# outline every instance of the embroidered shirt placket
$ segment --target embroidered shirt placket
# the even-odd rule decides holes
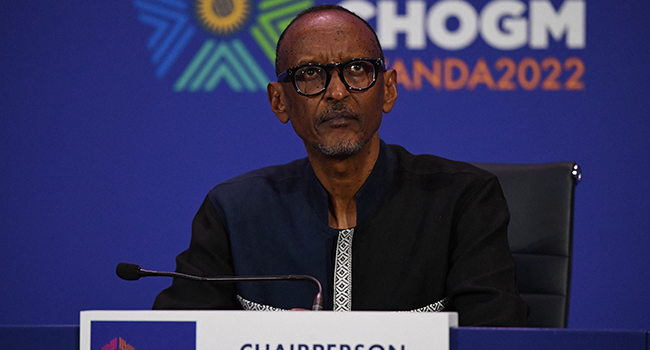
[[[345,229],[340,231],[337,239],[335,265],[334,284],[334,311],[351,311],[352,303],[352,241],[354,230],[353,228],[351,229]]]

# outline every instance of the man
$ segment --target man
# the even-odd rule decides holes
[[[381,47],[373,30],[366,22],[343,8],[326,5],[305,10],[289,26],[278,41],[276,67],[279,81],[268,84],[268,95],[272,110],[281,122],[290,123],[305,145],[308,158],[247,173],[219,185],[210,192],[194,220],[191,246],[177,258],[177,271],[205,276],[305,274],[318,278],[324,286],[325,309],[343,310],[458,311],[460,325],[523,326],[528,308],[516,293],[513,262],[506,237],[509,214],[497,179],[492,175],[463,163],[454,162],[433,156],[414,156],[399,146],[387,146],[377,135],[383,113],[391,112],[397,97],[396,72],[385,69]],[[308,308],[315,292],[309,283],[240,283],[236,286],[175,280],[172,285],[157,297],[154,308],[192,309],[277,309]]]

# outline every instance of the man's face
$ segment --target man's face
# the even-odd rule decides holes
[[[328,156],[344,156],[353,154],[359,151],[373,138],[378,138],[377,131],[381,123],[382,111],[389,112],[394,100],[386,107],[385,95],[384,72],[377,72],[377,83],[367,91],[349,91],[339,77],[338,70],[333,70],[330,82],[326,90],[318,95],[306,97],[297,93],[291,82],[272,83],[280,86],[282,93],[278,106],[280,113],[274,108],[277,116],[284,122],[290,120],[295,131],[302,139],[308,149],[316,149]],[[355,58],[378,58],[380,54],[371,31],[363,22],[351,15],[340,11],[325,11],[307,15],[294,24],[285,35],[280,51],[279,64],[281,71],[300,65],[308,63],[328,64],[345,62]],[[268,97],[271,99],[271,88]]]

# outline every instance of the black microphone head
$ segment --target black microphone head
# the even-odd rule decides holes
[[[117,276],[125,280],[138,280],[141,276],[139,272],[141,268],[137,265],[122,262],[117,265],[116,272]]]

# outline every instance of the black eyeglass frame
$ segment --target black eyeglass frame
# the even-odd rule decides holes
[[[348,90],[359,91],[365,91],[375,85],[377,78],[378,72],[383,72],[387,70],[383,58],[356,58],[354,59],[340,63],[334,63],[325,65],[316,63],[309,63],[293,67],[278,75],[277,80],[279,82],[285,81],[290,78],[296,91],[303,96],[314,96],[319,94],[326,90],[329,85],[331,78],[331,70],[338,69],[338,74],[340,79],[347,88]],[[343,67],[351,63],[361,61],[372,63],[375,69],[371,84],[364,88],[355,88],[349,85],[344,77]],[[308,94],[300,90],[294,77],[296,72],[305,67],[317,67],[323,69],[326,74],[326,80],[322,89],[316,93]]]

